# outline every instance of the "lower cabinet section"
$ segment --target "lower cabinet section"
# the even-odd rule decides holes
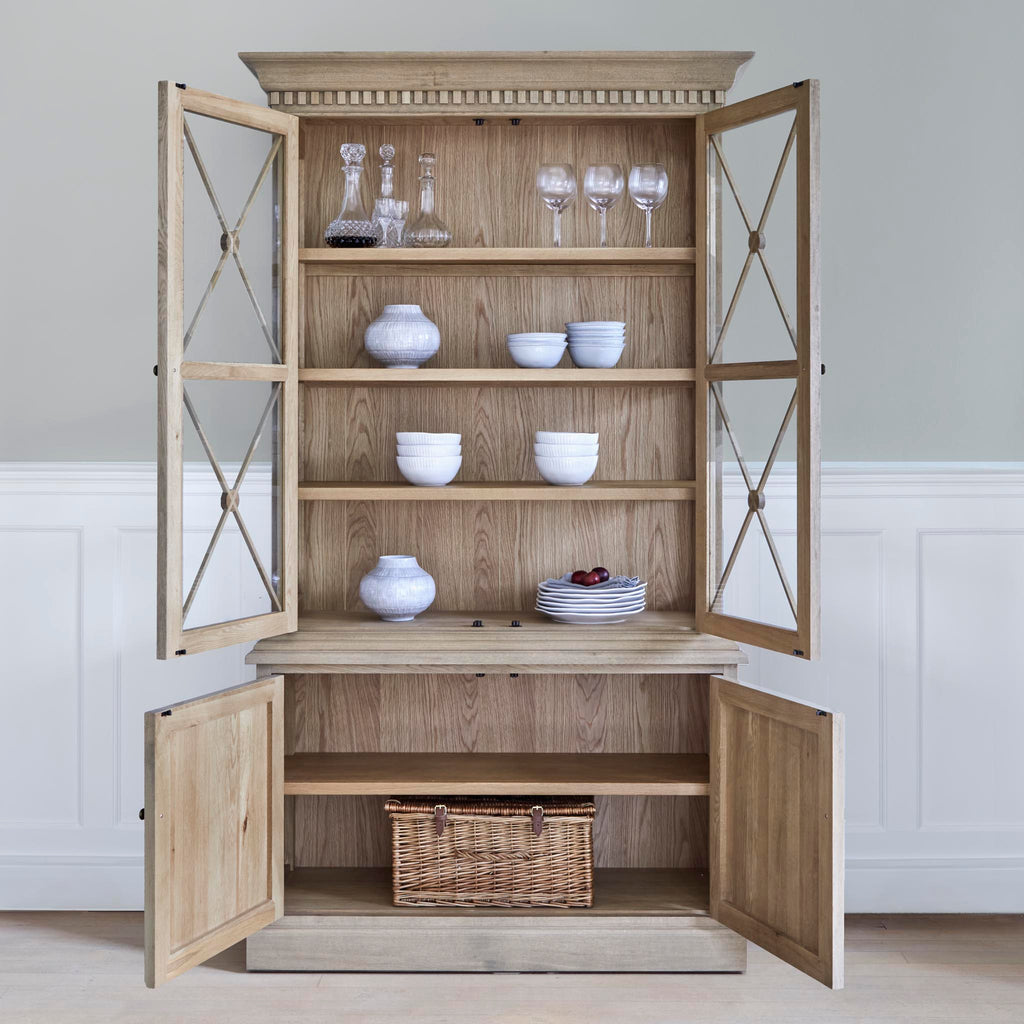
[[[256,971],[309,971],[738,972],[746,968],[746,940],[708,916],[708,880],[705,872],[655,869],[598,869],[595,875],[595,906],[586,910],[514,909],[399,908],[392,905],[389,869],[298,869],[285,876],[285,916],[247,939],[247,968]]]

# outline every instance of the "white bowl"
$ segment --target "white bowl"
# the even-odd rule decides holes
[[[535,442],[533,448],[535,456],[560,457],[574,457],[598,455],[599,445],[548,444]]]
[[[397,462],[399,470],[404,478],[411,483],[420,486],[444,486],[453,480],[460,468],[462,460],[461,456],[434,457],[421,457],[397,456]]]
[[[625,345],[599,345],[576,343],[569,346],[571,359],[577,367],[596,368],[607,368],[615,366],[621,357]]]
[[[428,457],[432,458],[458,456],[462,455],[462,445],[408,445],[398,444],[397,449],[397,456]]]
[[[563,342],[566,340],[566,334],[553,332],[525,332],[523,333],[514,333],[506,335],[508,343],[535,342],[548,342],[552,343]]]
[[[573,444],[596,445],[599,441],[599,433],[583,433],[540,431],[535,431],[535,443],[552,444]]]
[[[587,482],[595,472],[599,456],[561,457],[535,456],[535,461],[540,474],[547,483],[562,486],[578,486]]]
[[[574,331],[569,331],[568,340],[571,344],[574,340],[585,341],[590,341],[610,343],[624,342],[625,338],[624,332],[584,331]]]
[[[570,322],[565,325],[567,329],[576,328],[600,328],[613,329],[617,328],[625,330],[626,322],[618,321],[582,321],[580,322]]]
[[[461,444],[461,434],[453,433],[403,432],[396,432],[396,439],[398,444],[407,445],[434,445],[457,446]]]
[[[525,368],[551,368],[557,365],[565,352],[566,342],[562,340],[557,342],[530,342],[508,343],[508,350],[513,362],[518,366]]]

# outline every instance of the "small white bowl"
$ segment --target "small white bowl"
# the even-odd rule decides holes
[[[569,332],[568,341],[571,344],[574,340],[585,341],[599,341],[608,343],[621,342],[625,342],[625,336],[624,332],[574,331]]]
[[[576,457],[597,455],[599,451],[599,445],[552,444],[535,442],[533,447],[535,455],[550,457]]]
[[[547,483],[562,486],[578,486],[586,483],[596,471],[598,455],[575,457],[557,457],[535,456],[535,461],[540,474]]]
[[[599,441],[599,433],[579,433],[565,432],[535,431],[535,443],[552,444],[573,444],[596,445]]]
[[[621,357],[625,345],[597,345],[578,343],[569,345],[571,358],[576,367],[597,368],[609,368],[615,366]]]
[[[397,455],[413,457],[431,457],[429,458],[460,456],[462,452],[462,445],[406,445],[398,444],[397,449]]]
[[[623,321],[582,321],[580,322],[570,322],[565,325],[568,328],[601,328],[612,329],[619,328],[624,329],[626,325]]]
[[[461,456],[433,457],[419,457],[397,456],[397,464],[400,472],[407,481],[417,486],[443,486],[451,482],[460,470],[462,460]]]
[[[396,439],[398,444],[407,445],[437,445],[456,446],[461,444],[461,434],[451,433],[405,432],[397,432]]]
[[[514,333],[506,335],[508,343],[533,342],[548,342],[552,343],[563,342],[566,340],[566,334],[554,332],[525,332],[523,333]]]
[[[518,366],[525,368],[553,368],[559,363],[565,351],[566,342],[562,340],[557,342],[521,342],[508,344],[508,351],[514,363]]]

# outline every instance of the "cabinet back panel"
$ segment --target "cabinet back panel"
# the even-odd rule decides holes
[[[565,332],[564,323],[582,320],[624,320],[627,344],[618,365],[622,368],[694,367],[694,280],[693,276],[512,275],[490,268],[485,276],[416,275],[306,275],[305,286],[304,365],[311,367],[372,367],[380,365],[363,350],[365,328],[389,304],[418,304],[441,331],[440,349],[425,365],[432,367],[510,368],[515,365],[507,352],[506,335],[534,331]],[[573,366],[567,350],[559,366]]]
[[[467,116],[465,124],[386,124],[350,119],[302,124],[303,195],[302,246],[322,247],[324,230],[340,210],[345,186],[339,147],[347,141],[366,145],[362,193],[369,212],[380,187],[378,147],[389,142],[396,147],[394,196],[410,202],[410,219],[418,209],[418,155],[427,151],[436,154],[436,210],[453,232],[453,246],[532,247],[552,245],[552,215],[538,199],[535,184],[536,170],[541,163],[570,163],[576,170],[579,197],[563,215],[563,245],[579,247],[599,245],[599,218],[583,198],[583,175],[588,164],[619,162],[626,176],[632,164],[662,162],[670,178],[667,202],[654,214],[654,243],[664,246],[694,246],[693,158],[694,119],[624,121],[570,125],[557,122],[512,126],[506,121],[475,127]],[[643,245],[643,216],[625,193],[607,217],[610,246]]]
[[[558,502],[349,502],[317,501],[303,503],[300,548],[300,607],[304,612],[357,609],[359,581],[382,554],[415,554],[422,566],[434,576],[437,587],[435,610],[494,611],[533,608],[538,581],[572,569],[604,565],[611,571],[638,575],[648,580],[647,605],[654,610],[693,611],[693,502],[573,502],[571,506]]]
[[[395,458],[396,431],[456,432],[462,434],[463,460],[458,481],[541,481],[532,452],[535,430],[599,432],[600,454],[594,480],[692,480],[695,474],[693,436],[693,388],[684,385],[665,387],[453,387],[303,388],[304,416],[302,475],[303,480],[402,481]]]
[[[464,752],[695,753],[708,751],[707,679],[703,676],[462,676],[313,676],[290,676],[294,703],[294,749],[299,752]],[[708,804],[705,798],[599,797],[595,831],[595,856],[598,867],[706,867]],[[390,832],[381,797],[295,797],[294,866],[390,866]]]

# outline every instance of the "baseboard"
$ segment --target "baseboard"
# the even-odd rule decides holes
[[[1,910],[72,910],[137,911],[143,909],[144,895],[143,857],[139,856],[76,857],[72,856],[0,857],[0,893],[2,897]]]
[[[846,865],[846,913],[1024,913],[1024,857],[1001,858],[923,859],[848,859]]]

